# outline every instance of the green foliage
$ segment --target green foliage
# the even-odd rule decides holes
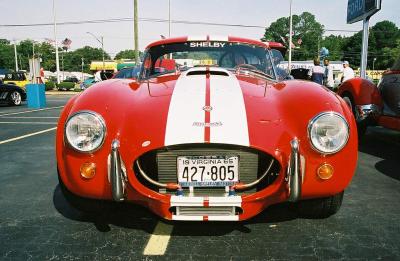
[[[0,68],[7,68],[12,69],[10,68],[15,68],[14,51],[14,49],[12,45],[10,45],[10,42],[4,39],[0,39]]]
[[[399,55],[396,50],[399,48],[400,34],[400,29],[393,23],[389,21],[383,21],[375,24],[370,30],[369,37],[368,56],[367,67],[370,69],[384,70],[391,67]],[[343,46],[343,59],[349,60],[350,64],[357,68],[360,64],[362,45],[362,30],[352,36],[347,38]]]
[[[343,47],[345,43],[346,39],[345,37],[341,36],[330,35],[323,38],[320,44],[322,48],[323,47],[327,48],[329,51],[329,59],[332,60],[342,60],[343,58]]]
[[[124,50],[117,53],[115,57],[116,60],[123,59],[133,59],[131,60],[135,59],[135,52],[134,50],[126,49],[128,50]]]
[[[47,81],[45,84],[45,90],[47,91],[52,90],[56,87],[56,83],[52,81]]]
[[[293,29],[292,42],[299,48],[293,49],[293,59],[298,60],[308,60],[312,59],[316,56],[318,56],[318,52],[324,31],[324,26],[315,20],[315,16],[308,12],[304,12],[300,15],[293,15]],[[288,48],[289,28],[289,17],[283,17],[272,23],[271,23],[270,27],[266,28],[264,36],[262,40],[279,42],[283,42],[282,38],[285,39],[284,43]],[[296,43],[301,39],[301,45]]]
[[[58,90],[62,90],[64,89],[69,90],[74,88],[75,87],[75,83],[71,82],[61,82],[61,83],[57,85]]]

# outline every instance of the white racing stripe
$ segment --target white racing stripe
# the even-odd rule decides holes
[[[174,226],[166,224],[162,222],[158,222],[146,246],[144,250],[143,255],[164,255],[166,251],[171,235]]]
[[[48,132],[52,131],[56,129],[56,127],[55,127],[48,129],[32,133],[28,134],[13,138],[1,141],[0,140],[0,145],[3,144],[15,141],[26,138],[37,135]]]
[[[209,70],[224,72],[230,76],[210,74],[210,86],[209,90],[210,102],[210,121],[206,123],[206,115],[204,108],[206,104],[206,74],[186,76],[193,71],[204,71],[206,68],[193,68],[180,76],[176,84],[171,98],[166,126],[165,145],[169,145],[193,143],[203,143],[208,142],[215,143],[232,144],[245,146],[249,146],[249,140],[246,110],[242,91],[238,80],[233,74],[226,70],[218,68],[212,68]],[[209,126],[207,132],[206,131],[206,124]]]
[[[229,76],[224,76],[210,75],[210,103],[212,108],[210,122],[221,122],[222,126],[211,128],[210,135],[210,142],[215,143],[234,144],[238,145],[249,146],[249,140],[247,120],[246,109],[242,91],[239,82],[235,76],[226,70]]]
[[[206,77],[203,75],[198,75],[186,76],[186,73],[180,76],[177,81],[171,98],[168,115],[166,128],[165,141],[166,146],[175,144],[194,143],[204,142],[204,128],[202,127],[194,126],[194,122],[204,122],[204,112],[202,109],[205,103],[206,87]]]

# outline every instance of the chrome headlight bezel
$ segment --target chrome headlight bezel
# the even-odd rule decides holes
[[[107,130],[105,122],[102,116],[99,114],[93,111],[87,110],[83,110],[75,113],[68,117],[67,121],[65,122],[64,129],[64,139],[69,146],[71,148],[75,150],[76,151],[83,153],[92,153],[100,149],[103,145],[105,141]],[[100,143],[96,147],[89,150],[82,150],[72,144],[72,143],[68,137],[67,130],[68,125],[71,121],[73,119],[78,116],[83,114],[87,114],[94,117],[98,122],[100,124],[102,131],[102,135]]]
[[[307,130],[308,130],[308,135],[309,141],[313,150],[317,152],[325,155],[334,154],[338,152],[344,148],[348,142],[350,135],[350,128],[348,123],[346,119],[340,114],[336,112],[330,111],[326,112],[323,112],[318,114],[312,118],[309,122]],[[316,125],[314,124],[323,117],[327,117],[325,116],[335,117],[339,119],[343,122],[346,129],[347,134],[343,142],[338,147],[333,150],[324,150],[321,148],[314,144],[312,134],[312,128]]]

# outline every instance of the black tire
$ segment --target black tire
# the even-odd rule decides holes
[[[76,195],[69,191],[64,184],[61,179],[59,175],[58,174],[59,183],[61,191],[64,196],[64,197],[69,204],[74,208],[86,214],[96,214],[100,213],[104,210],[105,206],[105,202],[101,200],[97,200],[88,198],[84,198]]]
[[[296,209],[301,217],[319,219],[328,217],[338,212],[341,206],[343,199],[344,191],[333,196],[328,197],[324,198],[320,198],[305,200],[296,203]]]
[[[346,102],[351,109],[354,116],[356,120],[357,126],[358,138],[360,139],[365,135],[368,125],[366,120],[357,120],[358,118],[358,114],[355,107],[353,100],[350,96],[345,95],[344,97],[343,95],[343,100]]]
[[[21,93],[15,90],[13,91],[9,94],[9,103],[10,105],[19,106],[21,105],[22,99]]]

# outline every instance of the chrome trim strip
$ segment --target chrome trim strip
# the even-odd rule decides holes
[[[121,167],[121,160],[120,156],[119,151],[120,144],[118,140],[113,140],[111,147],[110,171],[110,177],[112,190],[112,194],[114,201],[124,201],[125,197],[125,183],[123,171]]]
[[[372,117],[376,116],[380,114],[380,110],[379,107],[374,104],[367,104],[365,105],[355,105],[355,108],[357,112],[356,114],[357,118],[356,117],[357,122],[363,121],[364,120],[370,117]]]
[[[147,176],[146,174],[141,167],[140,162],[139,164],[139,160],[140,159],[136,160],[136,166],[137,166],[140,173],[147,181],[154,185],[160,187],[165,188],[169,185],[167,184],[161,183],[154,180]]]
[[[288,169],[287,178],[289,190],[289,194],[288,201],[293,202],[295,202],[299,200],[301,196],[302,179],[301,174],[300,158],[299,149],[299,143],[297,139],[297,137],[290,142],[291,146],[291,154],[290,156]]]

